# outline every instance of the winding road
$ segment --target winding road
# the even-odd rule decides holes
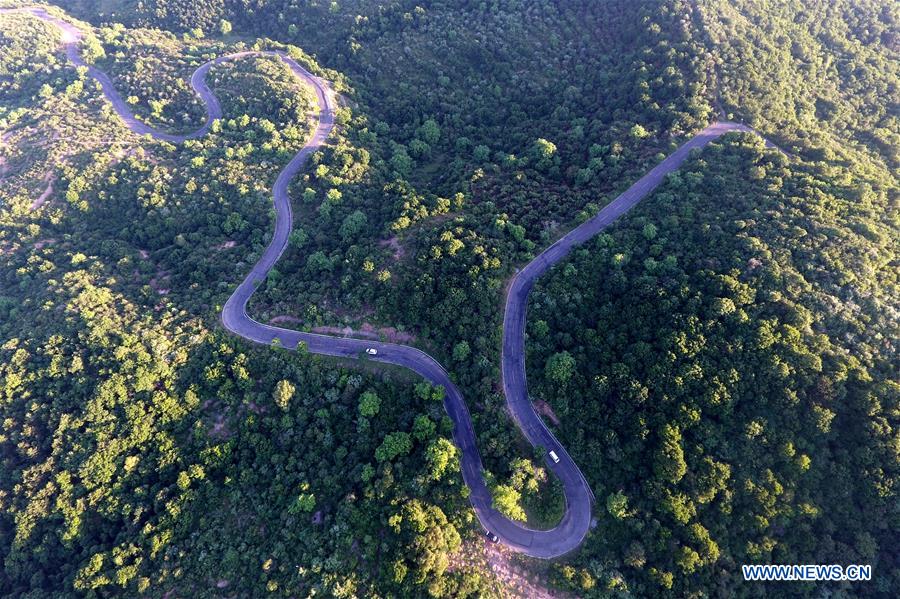
[[[261,257],[227,301],[220,317],[226,330],[261,345],[276,342],[284,348],[295,349],[303,342],[310,353],[353,359],[366,358],[411,369],[434,385],[445,388],[444,407],[454,424],[453,439],[460,451],[463,480],[470,490],[470,500],[483,527],[499,536],[500,542],[521,553],[540,558],[556,558],[580,546],[590,527],[593,495],[583,474],[537,413],[528,397],[525,367],[525,326],[528,295],[537,278],[565,257],[575,247],[594,237],[640,202],[685,161],[693,149],[701,148],[729,131],[752,131],[746,126],[731,122],[715,122],[694,136],[593,217],[551,245],[516,274],[509,287],[504,316],[502,354],[502,380],[509,412],[530,444],[558,454],[558,463],[545,457],[546,465],[562,483],[567,507],[559,524],[551,530],[532,530],[493,509],[491,495],[483,477],[483,468],[470,415],[461,393],[442,366],[434,358],[414,347],[309,333],[266,325],[253,320],[245,311],[250,298],[285,250],[294,221],[287,187],[312,153],[322,147],[334,127],[333,94],[327,82],[313,75],[281,51],[242,52],[219,57],[196,68],[190,83],[207,108],[206,123],[191,134],[177,135],[158,131],[137,120],[104,72],[83,62],[78,49],[83,30],[38,8],[0,10],[0,12],[25,11],[60,28],[64,50],[71,64],[88,67],[88,74],[100,83],[103,93],[125,125],[134,132],[173,143],[206,135],[214,119],[222,118],[221,106],[205,81],[210,66],[252,55],[272,55],[283,60],[299,80],[315,88],[319,109],[316,130],[308,142],[279,174],[272,192],[276,213],[275,232]],[[377,355],[366,356],[366,348],[377,348]]]

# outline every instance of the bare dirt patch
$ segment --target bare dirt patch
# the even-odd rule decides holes
[[[567,597],[569,596],[557,590],[551,590],[546,580],[540,575],[513,561],[509,549],[498,544],[486,543],[484,550],[488,564],[491,570],[502,584],[505,592],[514,597],[549,599]]]
[[[217,414],[209,433],[211,437],[221,439],[226,439],[230,437],[230,432],[227,426],[225,417],[222,413]]]
[[[385,339],[394,343],[402,343],[407,344],[415,341],[416,337],[412,334],[400,331],[393,327],[376,327],[369,323],[363,323],[358,330],[348,326],[344,327],[324,326],[312,328],[313,332],[325,334],[340,335],[347,337],[356,337],[375,340]]]
[[[292,323],[299,323],[303,321],[296,317],[287,315],[280,315],[269,319],[269,324]]]
[[[397,236],[392,237],[381,241],[377,244],[381,247],[388,247],[392,250],[394,261],[400,261],[406,256],[406,250],[401,244]]]
[[[489,542],[485,539],[479,538],[465,543],[459,552],[452,558],[450,570],[458,570],[473,566],[486,572],[492,588],[499,596],[520,599],[568,599],[571,595],[557,590],[551,589],[543,573],[531,568],[517,555],[504,546]]]
[[[170,279],[171,273],[167,271],[158,271],[155,277],[151,278],[149,282],[150,287],[159,295],[166,295],[170,292],[170,288],[162,286],[162,282]]]
[[[354,329],[351,327],[319,326],[313,328],[312,332],[324,334],[345,336],[346,337],[350,337],[354,335]],[[372,335],[358,334],[362,337],[372,339],[377,339],[377,335]]]
[[[410,333],[399,330],[393,327],[379,327],[364,321],[357,329],[350,326],[318,326],[311,329],[312,333],[376,340],[385,340],[395,343],[409,344],[416,341],[416,336]],[[288,315],[278,315],[269,319],[268,323],[274,325],[285,323],[296,324],[303,323],[302,319]]]
[[[534,405],[538,413],[550,420],[554,425],[558,426],[560,425],[560,421],[550,405],[546,401],[539,399],[534,399]]]
[[[228,249],[234,248],[236,245],[236,241],[230,240],[215,246],[215,250],[222,251]]]
[[[360,333],[373,333],[386,338],[392,342],[399,343],[411,343],[416,340],[416,336],[408,332],[400,331],[393,327],[376,327],[369,323],[363,322],[360,328]]]
[[[49,238],[47,239],[41,240],[34,243],[34,249],[39,250],[46,246],[54,244],[58,241],[54,238]]]
[[[36,210],[42,206],[53,192],[53,187],[54,179],[51,172],[47,172],[43,178],[43,180],[47,185],[44,191],[40,195],[40,196],[33,201],[30,207],[30,210]]]

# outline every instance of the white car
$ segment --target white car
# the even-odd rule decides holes
[[[377,355],[378,352],[377,349],[373,348],[368,348],[365,350],[367,355]]]
[[[548,452],[551,459],[552,459],[554,463],[559,463],[560,459],[558,455],[555,453],[556,452],[552,450]]]

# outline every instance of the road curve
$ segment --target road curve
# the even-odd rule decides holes
[[[460,392],[442,366],[429,355],[416,348],[395,344],[328,336],[275,327],[254,321],[245,311],[249,299],[283,253],[292,228],[292,212],[287,186],[312,153],[323,146],[334,125],[332,93],[327,82],[313,75],[281,51],[247,51],[219,57],[198,67],[191,77],[191,86],[206,105],[207,119],[195,132],[179,135],[159,131],[136,119],[105,73],[83,62],[78,47],[83,31],[39,8],[1,9],[0,13],[22,10],[59,27],[66,55],[74,65],[87,67],[89,75],[97,80],[123,123],[134,132],[173,143],[204,136],[214,120],[222,117],[221,106],[204,80],[210,66],[251,55],[270,55],[280,57],[298,78],[315,88],[319,106],[318,124],[312,137],[280,173],[272,190],[276,219],[273,238],[256,264],[227,301],[221,315],[224,328],[252,342],[296,349],[302,342],[310,353],[353,359],[366,358],[411,369],[430,382],[445,389],[444,407],[454,424],[453,439],[460,451],[463,480],[470,490],[470,500],[483,527],[497,535],[502,543],[517,551],[538,558],[554,558],[578,548],[590,528],[593,495],[583,475],[570,456],[535,411],[527,393],[524,346],[527,297],[536,280],[575,248],[599,233],[643,199],[686,160],[690,153],[730,131],[752,131],[742,124],[718,121],[698,133],[593,217],[551,245],[516,274],[509,287],[504,316],[502,355],[502,379],[509,410],[527,440],[534,446],[554,451],[559,457],[559,463],[545,458],[547,466],[562,483],[567,507],[559,524],[551,530],[533,530],[504,516],[492,507],[492,498],[483,478],[483,468],[467,406]],[[369,347],[377,350],[375,357],[364,354]]]

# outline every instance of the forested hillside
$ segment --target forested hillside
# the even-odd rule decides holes
[[[510,420],[498,382],[503,292],[514,271],[574,225],[588,218],[719,113],[752,124],[782,149],[766,149],[756,135],[730,135],[691,160],[642,205],[539,282],[528,310],[527,364],[531,393],[593,487],[597,523],[578,552],[550,564],[527,560],[518,563],[577,596],[818,596],[826,592],[889,597],[900,584],[898,489],[898,159],[898,11],[884,1],[470,0],[215,0],[60,0],[89,34],[81,53],[105,72],[141,120],[171,132],[193,131],[206,117],[187,80],[196,67],[214,57],[246,49],[283,49],[340,92],[336,132],[290,186],[295,220],[289,247],[251,302],[250,313],[262,322],[332,333],[345,327],[424,348],[445,366],[466,397],[498,509],[535,527],[552,527],[565,509],[560,490]],[[484,541],[468,500],[439,392],[406,373],[250,345],[224,333],[217,320],[222,304],[259,255],[273,229],[270,186],[309,134],[313,97],[277,59],[255,57],[215,66],[207,78],[226,115],[204,137],[181,144],[158,143],[125,130],[91,78],[68,65],[55,28],[23,14],[1,14],[0,21],[0,545],[3,596],[507,596],[515,593],[479,561]],[[750,585],[739,580],[741,563],[872,563],[875,580],[851,585]]]
[[[4,559],[0,595],[12,597],[78,596],[189,593],[202,596],[318,593],[337,596],[432,593],[491,594],[480,569],[459,564],[449,571],[450,558],[474,529],[438,392],[401,374],[344,368],[336,362],[246,345],[216,330],[217,309],[271,228],[269,187],[281,165],[305,140],[310,100],[277,60],[253,59],[217,66],[208,77],[227,115],[206,138],[180,145],[160,143],[128,133],[109,108],[92,79],[66,65],[54,28],[25,14],[0,14],[0,107],[4,135],[0,213],[0,371],[3,430],[0,440],[0,554]],[[97,58],[113,74],[115,84],[149,122],[187,127],[200,113],[152,109],[158,84],[170,91],[173,104],[182,98],[175,81],[206,57],[241,49],[240,45],[177,39],[150,30],[99,29]],[[181,55],[181,67],[158,73],[141,55]],[[155,77],[132,76],[149,68]]]
[[[896,41],[897,13],[880,3],[792,2],[774,9],[761,3],[699,2],[698,32],[706,41],[723,109],[744,117],[791,153],[764,149],[759,139],[741,135],[721,142],[686,167],[615,229],[578,252],[533,294],[528,368],[535,396],[548,401],[560,418],[562,439],[584,466],[605,511],[606,535],[593,535],[575,562],[618,586],[619,575],[641,596],[667,589],[677,597],[716,587],[729,596],[754,593],[739,580],[742,563],[871,563],[876,572],[873,585],[851,586],[854,594],[888,595],[900,585],[896,541],[900,519],[896,505],[900,471],[896,449],[900,392],[898,365],[898,183],[896,178],[898,65]],[[575,567],[559,569],[560,582],[586,591]],[[770,592],[794,596],[797,585],[771,586]]]
[[[641,596],[669,587],[678,596],[717,585],[741,593],[739,565],[745,563],[871,563],[876,573],[873,591],[885,592],[898,585],[896,486],[900,475],[895,448],[900,392],[896,355],[897,217],[889,211],[892,180],[861,177],[851,168],[830,168],[825,164],[793,163],[774,150],[765,150],[757,138],[744,135],[722,141],[685,168],[622,224],[577,253],[534,292],[529,327],[531,392],[550,403],[561,420],[564,441],[584,467],[605,514],[603,535],[592,535],[578,559],[591,570],[614,564]]]
[[[503,398],[495,392],[499,359],[500,296],[512,269],[565,230],[568,224],[591,214],[694,131],[707,124],[712,115],[704,61],[693,54],[690,16],[679,2],[498,3],[491,6],[457,1],[417,4],[352,2],[332,8],[314,3],[253,3],[252,12],[226,6],[214,14],[236,26],[296,43],[347,77],[347,100],[335,146],[321,154],[308,178],[294,185],[296,227],[290,248],[250,307],[261,318],[301,327],[398,328],[450,368],[466,395],[485,407],[474,414],[489,465],[499,475],[512,475],[518,437],[502,410]],[[198,34],[167,11],[128,10],[125,5],[117,16]]]
[[[872,152],[890,168],[898,168],[900,93],[898,89],[900,9],[895,4],[871,0],[793,0],[779,4],[749,1],[725,2],[717,0],[698,0],[704,28],[712,48],[712,60],[719,65],[720,81],[718,87],[724,109],[744,117],[748,122],[774,136],[785,147],[804,152],[811,159],[832,159],[852,155],[857,162],[865,162],[856,152]]]

